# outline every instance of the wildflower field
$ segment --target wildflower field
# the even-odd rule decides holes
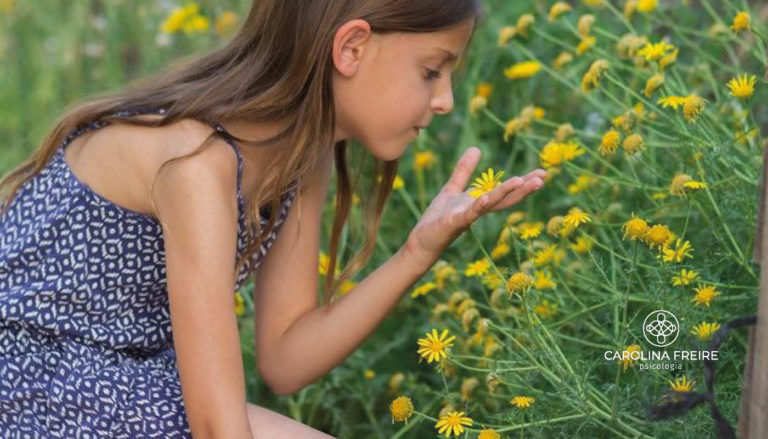
[[[472,195],[482,194],[503,179],[543,166],[549,173],[547,185],[507,212],[486,215],[448,249],[441,260],[405,295],[394,312],[356,353],[325,377],[292,396],[275,397],[258,377],[253,355],[252,285],[236,294],[249,401],[279,411],[340,438],[593,438],[716,438],[709,407],[699,406],[684,416],[662,421],[649,421],[645,408],[671,401],[690,391],[706,392],[704,369],[701,358],[661,361],[640,356],[650,351],[705,351],[713,334],[731,319],[756,313],[759,269],[752,261],[763,149],[766,145],[768,7],[759,0],[637,0],[505,1],[485,1],[488,16],[473,41],[466,63],[458,67],[454,82],[455,110],[434,122],[405,153],[370,265],[355,276],[358,281],[395,253],[427,205],[447,179],[459,155],[472,144],[484,150]],[[0,174],[18,163],[36,147],[60,110],[75,99],[119,86],[172,61],[219,45],[234,33],[249,4],[244,0],[185,2],[163,1],[133,3],[119,0],[23,1],[0,0]],[[717,354],[714,400],[732,426],[738,419],[747,331],[731,330]],[[643,329],[648,315],[662,309],[675,317],[676,340],[664,348],[651,345]],[[344,237],[341,265],[358,247],[354,225]],[[324,219],[323,244],[330,235],[333,207],[330,193]],[[319,276],[327,276],[327,254],[321,252]],[[355,204],[351,221],[358,222],[361,205]],[[355,285],[349,281],[341,292],[346,295]]]

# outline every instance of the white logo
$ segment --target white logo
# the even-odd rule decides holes
[[[679,333],[679,324],[677,318],[670,312],[663,310],[657,310],[648,314],[643,323],[643,334],[646,340],[651,344],[658,347],[664,347],[673,343],[676,339]]]

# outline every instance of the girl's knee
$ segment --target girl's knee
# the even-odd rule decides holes
[[[308,439],[336,439],[331,436],[294,420],[289,417],[254,404],[247,403],[247,412],[251,429],[254,439],[281,439],[285,438]]]

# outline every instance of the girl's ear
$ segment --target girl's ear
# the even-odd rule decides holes
[[[336,32],[333,41],[333,46],[332,57],[335,68],[341,75],[346,77],[353,76],[358,70],[364,52],[371,50],[372,31],[368,22],[362,19],[353,19],[343,24]]]

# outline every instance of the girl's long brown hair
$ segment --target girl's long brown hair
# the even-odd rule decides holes
[[[248,201],[246,208],[248,226],[257,228],[256,239],[250,242],[236,264],[235,277],[273,228],[279,212],[280,197],[293,181],[301,182],[333,148],[337,177],[335,215],[329,247],[330,260],[324,287],[326,305],[342,283],[365,265],[373,251],[381,215],[391,192],[399,161],[376,161],[374,177],[363,215],[366,233],[365,243],[338,277],[334,276],[340,236],[351,209],[350,177],[346,164],[346,141],[333,142],[335,118],[332,88],[332,42],[336,30],[347,21],[358,18],[366,19],[374,33],[439,31],[473,18],[475,27],[484,14],[479,0],[255,0],[243,25],[232,39],[221,47],[202,55],[185,59],[151,76],[132,82],[122,91],[96,96],[72,107],[56,120],[55,126],[32,156],[0,180],[0,188],[8,191],[0,200],[1,216],[21,186],[44,168],[69,132],[98,120],[144,126],[164,126],[186,118],[227,126],[227,121],[260,122],[289,121],[286,130],[264,141],[251,141],[229,134],[240,146],[274,148],[274,159],[262,185]],[[149,121],[114,115],[120,111],[143,108],[166,108],[161,118]],[[198,155],[217,137],[227,135],[214,130],[194,152],[164,162],[157,174],[168,164]],[[261,231],[259,208],[266,204],[270,213],[266,229]]]

